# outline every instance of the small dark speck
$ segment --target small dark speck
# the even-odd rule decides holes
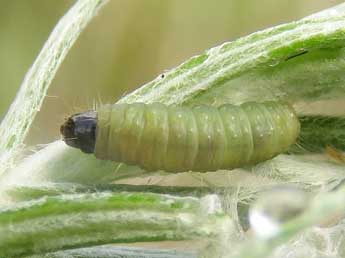
[[[165,74],[161,74],[160,76],[162,79],[165,78]]]
[[[305,50],[301,52],[293,55],[286,58],[285,61],[287,61],[291,59],[305,54],[308,53],[308,50]]]

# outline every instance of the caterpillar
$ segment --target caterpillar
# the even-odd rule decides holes
[[[248,102],[238,106],[227,104],[217,107],[203,105],[191,107],[177,106],[168,106],[160,103],[146,104],[141,103],[104,105],[96,111],[90,111],[73,115],[61,126],[60,130],[64,141],[69,145],[80,149],[86,153],[94,153],[96,158],[121,162],[131,165],[137,165],[149,171],[163,170],[171,172],[194,171],[215,171],[221,169],[231,169],[255,164],[270,159],[286,150],[296,141],[300,128],[300,123],[292,107],[286,103],[269,101],[260,103],[254,102]]]

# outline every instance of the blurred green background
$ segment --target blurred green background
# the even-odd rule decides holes
[[[111,0],[108,4],[86,29],[69,54],[59,71],[49,91],[42,108],[37,117],[26,142],[30,144],[46,143],[59,138],[59,126],[69,114],[92,108],[95,103],[113,103],[123,95],[157,76],[162,72],[179,64],[189,57],[211,47],[270,26],[298,19],[315,12],[343,2],[334,0],[178,0]],[[0,0],[0,118],[2,118],[13,99],[24,76],[56,23],[75,1],[69,0]]]

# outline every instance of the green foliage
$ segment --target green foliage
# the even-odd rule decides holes
[[[222,232],[221,228],[228,226],[229,219],[223,215],[208,213],[202,206],[202,200],[186,197],[182,198],[161,195],[140,193],[97,193],[80,195],[77,194],[43,198],[35,201],[25,203],[0,211],[0,257],[15,257],[61,250],[80,246],[119,242],[133,242],[171,240],[207,237],[217,237]]]
[[[144,171],[137,168],[99,160],[68,147],[61,141],[53,142],[33,155],[21,161],[17,156],[29,127],[61,62],[77,37],[105,1],[79,0],[59,23],[27,75],[12,107],[0,126],[2,141],[0,147],[1,156],[0,171],[1,199],[3,207],[0,211],[0,255],[8,257],[41,253],[82,246],[89,246],[106,243],[169,239],[173,240],[203,237],[222,236],[217,243],[217,255],[229,255],[229,251],[234,251],[234,257],[264,257],[306,228],[321,222],[327,217],[343,213],[344,191],[342,187],[331,193],[320,194],[306,209],[305,213],[283,225],[277,234],[267,239],[256,238],[237,248],[243,240],[239,215],[243,214],[237,208],[239,203],[246,209],[261,190],[273,185],[294,183],[316,195],[321,190],[332,190],[344,177],[344,164],[333,164],[323,156],[314,158],[306,156],[282,155],[258,166],[237,171],[243,178],[249,177],[247,171],[251,171],[256,178],[250,187],[241,187],[244,181],[227,189],[228,193],[224,195],[225,203],[241,237],[237,239],[227,215],[223,213],[214,195],[208,195],[207,208],[213,212],[203,211],[204,199],[186,197],[179,199],[158,194],[140,193],[135,194],[115,193],[79,194],[67,189],[71,182],[75,183],[75,192],[88,190],[87,184],[108,184],[118,179],[143,175]],[[344,4],[331,10],[298,21],[264,30],[214,48],[184,63],[121,99],[120,103],[146,102],[159,102],[178,105],[192,105],[204,103],[216,106],[226,103],[237,104],[252,100],[258,101],[283,99],[294,104],[332,98],[343,98],[345,91],[344,83],[345,11]],[[304,117],[300,142],[312,151],[321,150],[325,143],[330,143],[343,150],[341,138],[342,118]],[[19,191],[27,191],[29,201],[19,202],[23,196]],[[232,171],[221,178],[221,182],[236,171]],[[9,169],[16,157],[18,161]],[[151,189],[137,188],[144,192]],[[49,187],[58,183],[61,187]],[[226,249],[230,245],[232,250]]]

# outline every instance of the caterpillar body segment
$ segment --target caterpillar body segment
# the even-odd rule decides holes
[[[94,150],[94,154],[97,158],[123,162],[130,165],[137,165],[151,171],[162,170],[174,172],[189,171],[214,171],[220,169],[230,169],[255,164],[273,157],[287,150],[289,146],[295,142],[299,133],[300,125],[298,119],[290,105],[279,102],[265,102],[261,103],[249,102],[238,106],[228,104],[218,107],[214,107],[205,105],[193,107],[167,106],[159,103],[149,104],[140,103],[107,105],[100,107],[97,111],[97,121]]]

